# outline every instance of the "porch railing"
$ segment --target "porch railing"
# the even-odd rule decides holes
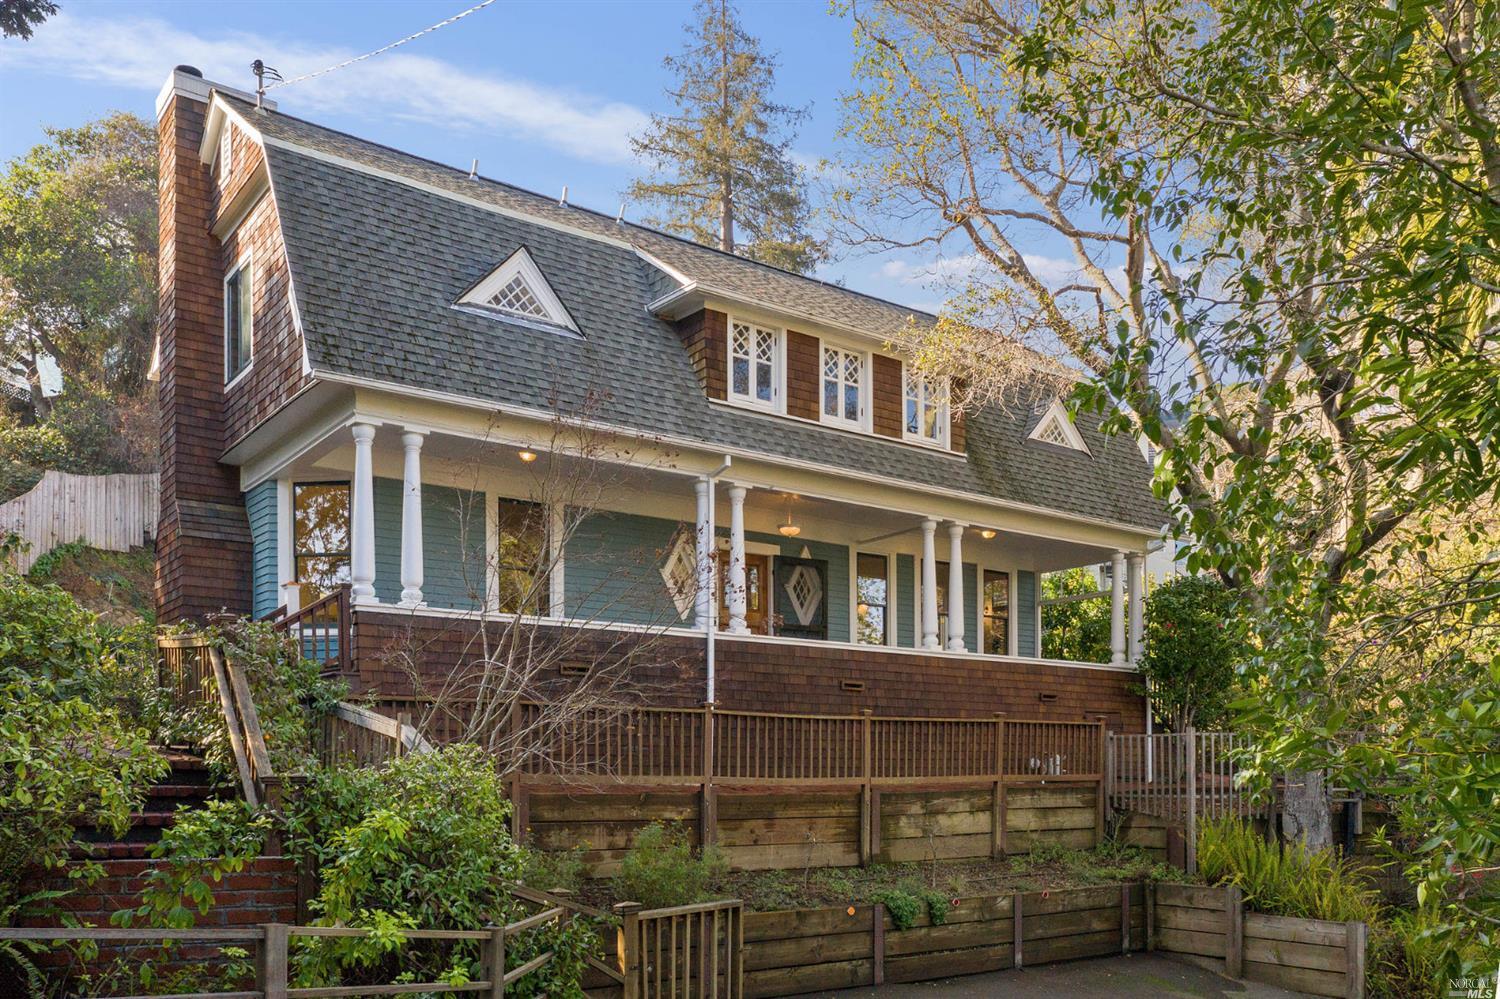
[[[359,767],[378,766],[403,755],[431,751],[431,745],[410,723],[405,715],[392,718],[352,703],[341,702],[319,718],[314,737],[314,749],[320,761],[326,765],[343,764]]]
[[[554,720],[546,703],[522,702],[500,715],[493,745],[525,743],[517,771],[530,782],[554,778],[639,783],[861,784],[921,780],[926,783],[991,781],[1026,782],[1100,781],[1104,764],[1104,721],[1017,721],[1001,715],[986,719],[784,714],[699,708],[607,707],[569,712]],[[405,713],[424,719],[419,727],[437,743],[483,735],[467,731],[473,705],[449,702],[439,705],[417,698],[385,698],[373,705],[387,717]]]
[[[353,669],[351,631],[350,587],[346,584],[338,587],[323,597],[289,614],[284,604],[263,619],[271,622],[276,630],[288,634],[298,641],[303,658],[322,663],[325,673],[348,673]]]

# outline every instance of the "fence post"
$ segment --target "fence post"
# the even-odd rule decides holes
[[[1143,887],[1143,891],[1145,907],[1145,918],[1144,935],[1145,951],[1150,952],[1155,950],[1155,907],[1157,888],[1157,882],[1148,882]]]
[[[279,923],[262,924],[263,941],[259,956],[257,972],[257,984],[265,999],[288,999],[288,954],[289,926]]]
[[[394,751],[394,756],[398,759],[405,754],[404,738],[406,730],[410,727],[411,714],[408,710],[397,713],[397,732]]]
[[[1196,733],[1194,727],[1190,724],[1186,726],[1183,740],[1185,760],[1186,793],[1187,797],[1184,855],[1186,873],[1190,875],[1196,874],[1197,848],[1197,811],[1198,807],[1197,780],[1197,752]]]
[[[717,797],[713,782],[713,771],[715,728],[715,702],[706,702],[703,711],[703,742],[702,779],[699,808],[700,830],[700,845],[707,846],[717,842]]]
[[[641,903],[626,901],[613,905],[613,911],[621,917],[621,925],[618,931],[617,953],[623,978],[623,999],[643,999],[640,941],[640,919]]]
[[[1357,921],[1346,922],[1346,999],[1365,999],[1366,954],[1368,927],[1365,923]]]
[[[1098,715],[1095,722],[1098,728],[1097,739],[1097,766],[1099,767],[1098,782],[1096,786],[1096,847],[1102,844],[1105,838],[1107,807],[1107,800],[1105,784],[1107,770],[1106,763],[1108,734],[1107,729],[1107,715]]]
[[[884,963],[885,953],[884,931],[885,913],[884,904],[877,902],[872,905],[872,986],[882,986],[885,981]]]
[[[994,712],[996,747],[992,804],[992,832],[991,853],[992,859],[1003,859],[1006,855],[1006,834],[1007,812],[1005,777],[1005,754],[1006,714],[1002,712]]]
[[[1023,968],[1023,893],[1016,891],[1013,895],[1013,968],[1019,970]]]
[[[1226,973],[1229,977],[1237,979],[1243,977],[1243,915],[1242,892],[1240,887],[1231,885],[1226,890],[1226,958],[1225,963]]]
[[[1131,913],[1130,897],[1131,884],[1122,884],[1120,909],[1121,917],[1121,954],[1129,954],[1131,937],[1130,931]]]
[[[494,999],[499,999],[505,995],[506,953],[505,925],[495,925],[490,927],[490,937],[485,957],[490,984],[489,995]]]
[[[874,830],[879,818],[874,809],[874,800],[872,792],[873,758],[872,709],[865,708],[860,719],[862,741],[860,803],[861,821],[859,839],[859,860],[861,867],[871,864],[876,838]]]
[[[512,833],[513,841],[518,844],[524,842],[526,829],[529,824],[529,811],[525,788],[522,784],[522,774],[519,766],[510,774],[510,794],[512,805]],[[513,740],[518,739],[521,732],[521,703],[518,699],[511,702],[508,714],[508,739]]]

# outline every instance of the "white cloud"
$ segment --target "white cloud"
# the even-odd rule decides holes
[[[582,159],[619,163],[632,161],[628,135],[645,127],[647,114],[632,105],[495,75],[471,72],[444,61],[398,50],[271,94],[288,113],[341,112],[373,118],[391,116],[463,127],[490,129],[544,144]],[[117,86],[157,91],[173,64],[197,65],[208,78],[245,90],[254,89],[249,63],[262,57],[289,78],[332,65],[359,53],[349,50],[292,43],[248,33],[232,31],[206,38],[157,19],[116,19],[76,16],[64,10],[39,28],[29,43],[0,46],[0,67],[29,69]]]
[[[978,255],[972,253],[954,257],[946,257],[930,262],[917,262],[900,259],[887,260],[879,269],[880,276],[904,285],[933,286],[965,281],[983,270],[988,265]],[[1022,255],[1024,263],[1043,284],[1053,289],[1070,284],[1086,284],[1092,282],[1085,279],[1075,261],[1046,255],[1026,253]],[[1123,268],[1115,266],[1104,269],[1106,274],[1115,287],[1124,287]]]

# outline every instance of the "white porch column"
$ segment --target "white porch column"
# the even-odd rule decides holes
[[[744,500],[747,487],[735,485],[728,489],[730,504],[730,560],[726,594],[729,614],[727,631],[732,634],[747,634],[749,630],[746,623],[747,600],[744,525]]]
[[[1144,601],[1144,570],[1145,556],[1141,553],[1131,553],[1128,557],[1128,624],[1127,661],[1134,666],[1139,660],[1142,652]]]
[[[1111,558],[1111,665],[1125,665],[1126,659],[1125,605],[1124,593],[1126,566],[1125,554],[1117,550]]]
[[[965,651],[965,623],[962,554],[962,541],[965,525],[953,521],[948,527],[950,546],[947,600],[948,606],[948,637],[947,648],[951,651]]]
[[[922,544],[922,615],[921,628],[923,649],[940,649],[938,634],[938,611],[936,585],[935,533],[937,525],[936,520],[928,519],[921,522]]]
[[[355,443],[355,455],[351,501],[351,556],[352,600],[357,603],[375,603],[374,583],[375,579],[372,444],[375,433],[375,426],[363,423],[354,423],[350,429]]]
[[[422,489],[420,463],[420,455],[425,433],[408,429],[401,436],[404,452],[401,551],[401,578],[402,588],[400,604],[405,607],[416,607],[422,605],[422,587],[424,574],[422,524]]]
[[[705,630],[710,628],[712,623],[713,579],[713,565],[712,560],[714,539],[710,536],[709,517],[709,502],[710,482],[706,477],[698,479],[695,483],[696,511],[695,583],[694,604],[694,626]]]

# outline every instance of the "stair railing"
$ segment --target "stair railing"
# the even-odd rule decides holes
[[[284,604],[260,620],[269,621],[275,629],[291,636],[297,643],[302,657],[322,663],[325,673],[349,673],[352,669],[352,647],[350,587],[345,583],[325,596],[289,614]]]

